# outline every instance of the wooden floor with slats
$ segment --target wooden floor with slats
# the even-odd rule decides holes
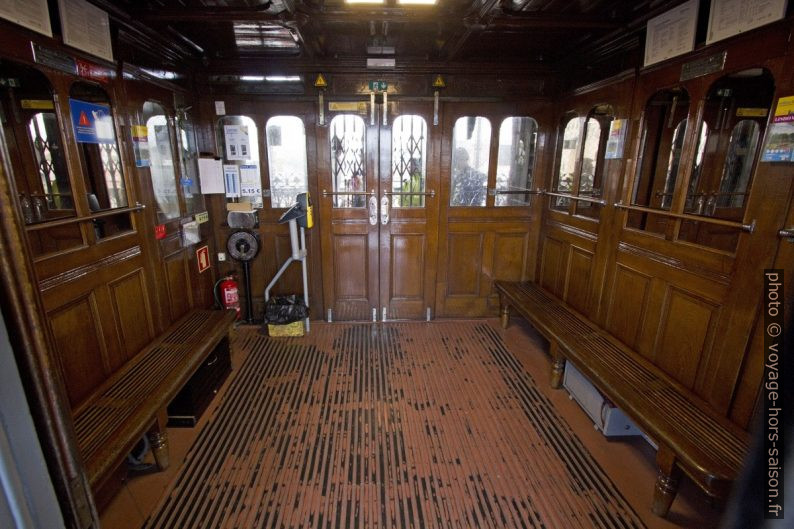
[[[236,346],[250,349],[247,358],[211,422],[200,432],[167,496],[148,521],[145,528],[423,528],[644,528],[640,519],[508,349],[495,329],[485,322],[440,322],[436,323],[352,324],[317,325],[306,338],[270,339],[250,330],[241,330]]]

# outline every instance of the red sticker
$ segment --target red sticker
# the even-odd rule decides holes
[[[160,239],[162,239],[166,237],[166,226],[163,224],[159,225],[156,225],[154,230],[155,232],[155,238],[159,240]]]
[[[197,262],[199,274],[210,268],[210,264],[209,251],[208,246],[204,246],[199,248],[196,252]]]

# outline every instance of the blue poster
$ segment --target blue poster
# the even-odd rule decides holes
[[[79,143],[115,143],[115,136],[112,116],[109,106],[96,104],[73,99],[69,99],[70,105],[72,120],[76,141]]]

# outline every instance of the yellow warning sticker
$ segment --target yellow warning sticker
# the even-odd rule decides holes
[[[22,99],[20,102],[22,109],[37,109],[41,110],[50,109],[54,109],[54,105],[52,100],[40,100]]]
[[[318,74],[314,83],[315,88],[326,88],[327,86],[327,82],[323,75],[322,74]]]
[[[768,109],[764,108],[743,107],[739,107],[736,111],[736,116],[741,117],[766,117],[768,113]]]
[[[445,88],[445,81],[444,81],[442,76],[439,74],[438,76],[437,74],[432,84],[433,88]]]

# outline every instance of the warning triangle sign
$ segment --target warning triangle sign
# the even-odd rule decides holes
[[[445,83],[441,75],[440,74],[435,77],[433,84],[432,83],[433,88],[445,88]]]
[[[91,123],[86,114],[84,110],[80,112],[79,121],[79,126],[90,127]]]
[[[322,74],[318,74],[316,79],[313,85],[317,88],[326,88],[327,86],[327,82],[323,75]]]

